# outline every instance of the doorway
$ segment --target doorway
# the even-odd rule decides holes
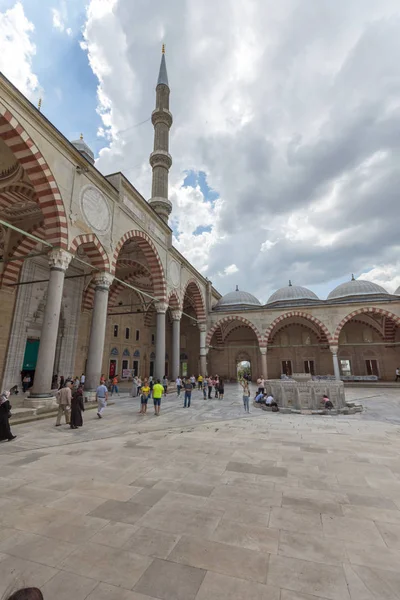
[[[367,375],[373,375],[379,377],[379,372],[378,361],[374,359],[367,359],[366,361],[365,359],[366,369]]]
[[[109,377],[111,380],[114,376],[115,377],[117,369],[117,362],[115,359],[111,359],[109,362]]]
[[[290,360],[283,360],[281,364],[282,364],[282,373],[285,375],[290,377],[292,374],[292,361]]]
[[[237,362],[236,368],[237,374],[237,379],[240,380],[244,378],[250,380],[251,380],[251,364],[249,360],[242,360]]]
[[[31,384],[33,383],[37,361],[40,342],[40,340],[36,338],[28,338],[26,343],[23,362],[22,369],[24,375],[30,375],[31,379]]]
[[[313,376],[315,375],[315,365],[314,360],[305,360],[304,363],[304,372]]]

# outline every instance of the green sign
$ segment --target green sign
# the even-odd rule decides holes
[[[35,370],[37,361],[39,345],[41,340],[33,339],[28,338],[26,344],[25,352],[24,356],[23,365],[23,370]]]

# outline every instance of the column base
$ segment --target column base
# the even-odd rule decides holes
[[[46,396],[42,395],[37,395],[31,396],[26,397],[23,403],[24,407],[31,408],[50,408],[58,406],[55,396],[47,395]]]
[[[84,390],[83,394],[84,402],[95,402],[96,400],[96,391],[90,390]]]

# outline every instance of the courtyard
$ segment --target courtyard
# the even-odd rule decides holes
[[[265,413],[252,407],[248,417],[243,412],[239,387],[227,384],[224,401],[203,400],[201,392],[194,392],[191,409],[183,409],[183,399],[171,394],[163,401],[160,418],[138,415],[138,400],[122,393],[99,421],[94,411],[85,412],[83,429],[55,428],[53,418],[13,427],[16,441],[0,444],[0,596],[9,594],[23,586],[40,586],[45,599],[104,600],[242,600],[389,600],[400,599],[400,402],[398,389],[381,387],[347,388],[347,399],[361,401],[366,410],[360,415],[333,417]]]

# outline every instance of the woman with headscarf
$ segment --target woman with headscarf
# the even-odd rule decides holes
[[[80,384],[78,388],[75,392],[74,390],[71,401],[71,416],[70,425],[71,429],[77,429],[78,427],[82,427],[83,423],[82,413],[85,409],[83,399],[83,388]]]
[[[9,400],[10,392],[5,390],[0,396],[0,440],[4,440],[11,441],[17,437],[12,434],[9,423],[9,419],[11,408]]]

